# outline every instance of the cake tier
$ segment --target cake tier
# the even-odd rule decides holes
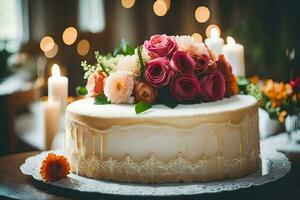
[[[237,95],[217,102],[189,105],[180,105],[173,109],[160,105],[155,105],[149,111],[136,115],[133,105],[93,105],[93,99],[85,99],[74,102],[67,107],[66,121],[65,149],[71,163],[72,171],[92,178],[128,182],[140,182],[147,183],[206,181],[243,176],[257,169],[259,165],[259,143],[257,102],[253,97],[244,95]]]

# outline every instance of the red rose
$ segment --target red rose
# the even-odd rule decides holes
[[[170,58],[174,52],[178,49],[178,47],[173,36],[168,36],[164,34],[162,35],[154,35],[150,37],[150,40],[146,40],[143,45],[146,50],[147,50],[150,57],[154,58],[161,57],[165,57]]]
[[[217,69],[222,73],[225,80],[225,87],[226,85],[225,96],[228,97],[229,97],[235,94],[236,86],[237,85],[235,77],[232,73],[232,69],[231,66],[226,60],[224,56],[225,55],[219,55],[219,57],[217,61],[216,60],[217,65]]]
[[[196,96],[199,94],[199,83],[197,77],[192,74],[188,74],[184,75],[178,75],[171,81],[170,88],[171,95],[172,94],[175,98],[179,102],[184,100],[189,101],[195,100]]]
[[[196,62],[196,64],[195,69],[197,73],[205,73],[208,69],[209,65],[211,61],[210,56],[207,54],[203,54],[201,55],[195,56],[193,57]]]
[[[89,76],[87,81],[86,88],[88,92],[88,96],[95,96],[103,92],[103,84],[105,77],[101,72],[95,71]]]
[[[290,81],[290,84],[292,88],[294,93],[300,93],[300,78],[296,78],[296,79]]]
[[[170,64],[174,71],[184,74],[192,74],[194,71],[196,63],[191,56],[187,53],[183,51],[176,51],[173,55],[171,59]]]
[[[202,101],[206,102],[220,100],[224,97],[225,93],[225,80],[222,74],[219,70],[216,70],[204,76],[199,80],[200,84],[200,94]]]
[[[174,73],[171,68],[168,60],[162,57],[158,57],[160,58],[156,58],[147,62],[145,66],[145,78],[149,84],[150,84],[154,87],[159,87],[167,85],[170,81],[170,79],[173,75]]]

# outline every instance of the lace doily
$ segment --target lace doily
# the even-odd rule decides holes
[[[261,166],[259,170],[245,177],[234,179],[229,179],[204,183],[187,183],[165,184],[148,185],[140,184],[119,183],[115,182],[97,180],[91,179],[73,174],[71,174],[66,178],[56,182],[49,182],[49,184],[59,187],[85,192],[93,192],[106,194],[123,195],[152,196],[190,195],[197,194],[236,190],[242,188],[247,188],[256,185],[262,185],[277,180],[285,175],[289,172],[291,165],[287,157],[283,154],[266,145],[261,144]],[[40,154],[27,158],[24,164],[22,164],[20,168],[23,174],[30,175],[37,180],[42,181],[39,171],[40,169],[41,162],[49,152],[43,152]],[[62,154],[59,150],[54,152],[58,154]]]

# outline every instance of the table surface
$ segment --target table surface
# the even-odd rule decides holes
[[[26,158],[39,153],[40,152],[29,152],[27,153],[15,154],[10,156],[0,157],[0,197],[7,197],[17,199],[31,199],[29,200],[38,199],[40,200],[45,199],[99,199],[129,199],[128,197],[115,196],[111,195],[106,195],[91,193],[83,193],[60,188],[43,183],[35,180],[31,177],[22,174],[19,168]],[[165,198],[151,198],[154,199],[230,199],[272,199],[300,199],[300,158],[299,154],[289,154],[288,156],[292,162],[292,169],[286,176],[275,182],[260,186],[256,186],[245,189],[240,189],[236,191],[223,192],[214,194],[206,194],[191,196],[167,197]],[[130,199],[144,199],[146,198],[131,197]]]

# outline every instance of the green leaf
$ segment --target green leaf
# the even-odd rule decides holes
[[[97,62],[100,66],[103,72],[108,76],[109,76],[109,73],[107,69],[108,69],[107,66],[106,67],[103,63],[103,58],[106,58],[102,56],[102,54],[101,56],[97,50],[95,53],[95,57],[97,61]]]
[[[76,86],[76,94],[79,96],[83,96],[87,94],[88,92],[86,88],[87,87],[82,86],[78,86],[77,88]]]
[[[140,69],[141,75],[141,79],[145,78],[144,77],[144,73],[145,67],[141,53],[141,47],[138,47],[138,56],[141,67]]]
[[[103,72],[108,76],[109,76],[109,74],[107,70],[106,69],[105,65],[101,63],[99,63],[100,66]]]
[[[157,96],[159,96],[159,100],[160,102],[168,107],[173,108],[175,108],[178,104],[172,95],[170,94],[169,89],[168,87],[163,87],[158,90],[159,95]]]
[[[243,77],[238,77],[238,83],[239,91],[240,89],[241,93],[243,93],[247,94],[247,87],[250,83],[250,82],[247,78]]]
[[[136,114],[138,114],[144,112],[152,107],[152,104],[145,102],[138,102],[135,106],[135,110]]]
[[[100,94],[95,97],[94,104],[101,105],[105,104],[109,104],[112,102],[108,101],[108,100],[106,96],[105,97],[104,93],[102,93]]]
[[[127,55],[133,55],[134,53],[134,48],[128,45],[128,43],[123,39],[122,38],[118,45],[115,49],[113,53],[114,58],[115,57],[120,54]]]
[[[128,45],[127,44],[125,51],[123,49],[124,55],[133,55],[134,53],[134,48]]]

